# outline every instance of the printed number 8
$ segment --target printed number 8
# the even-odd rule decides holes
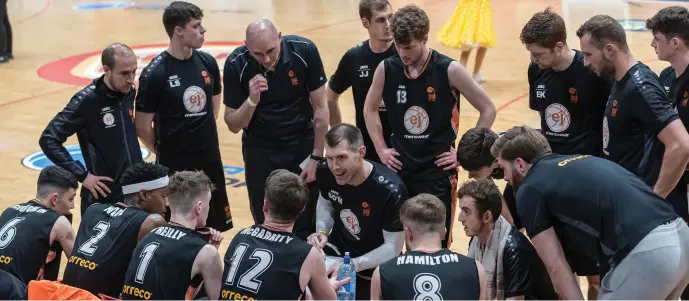
[[[436,275],[428,273],[422,273],[417,275],[414,279],[414,288],[416,295],[414,296],[414,300],[443,300],[443,296],[439,293],[441,288],[441,281]]]

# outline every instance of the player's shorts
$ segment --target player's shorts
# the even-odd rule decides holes
[[[567,261],[570,266],[571,270],[579,276],[590,276],[599,275],[599,267],[597,262],[585,256],[577,254],[567,254]]]
[[[211,194],[210,206],[206,226],[217,230],[223,232],[233,228],[232,216],[226,189],[225,174],[221,160],[204,162],[199,161],[195,162],[186,158],[170,159],[164,158],[160,158],[159,164],[166,166],[169,170],[171,176],[175,171],[190,170],[199,170],[204,172],[215,186],[215,190]]]
[[[447,230],[446,232],[445,239],[441,245],[445,248],[450,248],[452,241],[452,230],[454,222],[454,216],[456,204],[457,178],[456,172],[454,175],[432,179],[418,179],[407,176],[401,175],[401,177],[406,186],[408,191],[408,195],[410,198],[422,193],[426,193],[434,195],[440,199],[446,205],[446,220],[445,225]]]

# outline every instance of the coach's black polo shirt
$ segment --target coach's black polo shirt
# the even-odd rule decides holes
[[[650,186],[654,186],[658,178],[664,152],[664,146],[656,136],[671,122],[679,118],[659,81],[657,75],[640,61],[630,69],[621,80],[615,82],[604,114],[603,125],[603,148],[602,157],[617,163],[645,180]]]
[[[313,139],[313,109],[311,105],[309,93],[321,87],[326,83],[327,79],[319,53],[315,44],[308,39],[294,35],[287,35],[282,37],[280,57],[273,70],[268,70],[255,60],[245,45],[235,49],[226,61],[224,68],[224,104],[231,108],[238,109],[250,95],[249,83],[251,79],[260,74],[264,76],[268,83],[268,90],[263,92],[250,122],[243,132],[243,142],[246,146],[267,147],[273,148],[277,145],[292,145],[302,143],[307,139]]]
[[[518,214],[526,229],[528,235],[532,238],[543,231],[553,227],[560,240],[577,242],[576,250],[583,254],[595,254],[601,266],[619,264],[634,247],[651,231],[661,224],[678,218],[671,205],[653,192],[651,188],[639,178],[613,162],[588,155],[548,155],[538,160],[533,164],[517,189],[516,197]]]

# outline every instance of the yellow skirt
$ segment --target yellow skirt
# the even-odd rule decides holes
[[[492,17],[493,13],[491,6],[490,0],[461,0],[451,18],[436,35],[440,42],[446,46],[468,50],[472,48],[481,47],[490,48],[496,46],[496,40]]]

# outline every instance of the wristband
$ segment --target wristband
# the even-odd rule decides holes
[[[257,105],[257,104],[252,102],[250,98],[246,98],[248,99],[246,100],[250,106],[256,107]]]
[[[320,161],[324,159],[323,157],[311,154],[310,157],[312,159],[318,161]]]
[[[324,230],[326,229],[318,231],[318,233],[320,233],[324,235],[328,236],[328,230]]]

